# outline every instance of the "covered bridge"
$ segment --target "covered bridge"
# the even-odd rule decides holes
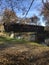
[[[13,23],[7,23],[9,24],[4,23],[3,26],[4,24],[4,28],[6,32],[13,32],[11,31],[16,32],[36,32],[35,36],[36,34],[36,41],[39,42],[44,42],[44,40],[49,33],[49,30],[48,32],[46,31],[44,26],[32,25],[25,24]]]

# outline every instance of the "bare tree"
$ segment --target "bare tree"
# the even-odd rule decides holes
[[[32,22],[33,23],[37,25],[38,24],[38,20],[39,20],[38,16],[34,15],[34,16],[30,18]]]
[[[13,11],[9,9],[5,9],[3,15],[3,21],[4,23],[15,22],[19,19],[18,18],[15,13],[14,11],[13,13]]]
[[[6,25],[6,28],[8,28],[7,25],[10,26],[10,23],[16,23],[18,19],[18,18],[15,13],[14,11],[13,13],[13,11],[9,9],[5,9],[5,10],[3,14],[3,20],[2,20],[4,23],[4,28]],[[15,33],[12,31],[9,33],[11,38],[14,37],[15,37]]]
[[[43,6],[41,14],[45,17],[42,18],[46,21],[46,25],[49,25],[49,1],[47,0],[46,1],[45,3],[44,0],[42,0]]]
[[[32,19],[28,18],[23,19],[23,17],[20,21],[20,23],[25,24],[32,22],[31,21],[31,20]]]

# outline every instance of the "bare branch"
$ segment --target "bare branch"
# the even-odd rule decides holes
[[[42,0],[43,5],[49,10],[49,7],[48,0],[46,0],[46,5],[44,1],[45,0]]]

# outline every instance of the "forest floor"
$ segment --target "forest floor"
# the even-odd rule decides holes
[[[31,42],[24,42],[24,43],[12,41],[13,42],[7,42],[7,40],[5,41],[4,39],[4,43],[1,37],[0,42],[0,65],[49,65],[49,47],[41,45],[42,44],[39,44]],[[8,39],[8,41],[9,41],[9,40]]]

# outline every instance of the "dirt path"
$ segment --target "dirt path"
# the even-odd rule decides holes
[[[3,47],[0,49],[0,65],[49,65],[49,48],[48,47],[42,47],[43,46],[31,45],[31,44],[9,44],[9,45],[7,45],[5,44],[5,45],[2,45]],[[7,47],[6,47],[7,46]],[[3,49],[2,48],[3,48]],[[2,49],[2,50],[1,49]]]

